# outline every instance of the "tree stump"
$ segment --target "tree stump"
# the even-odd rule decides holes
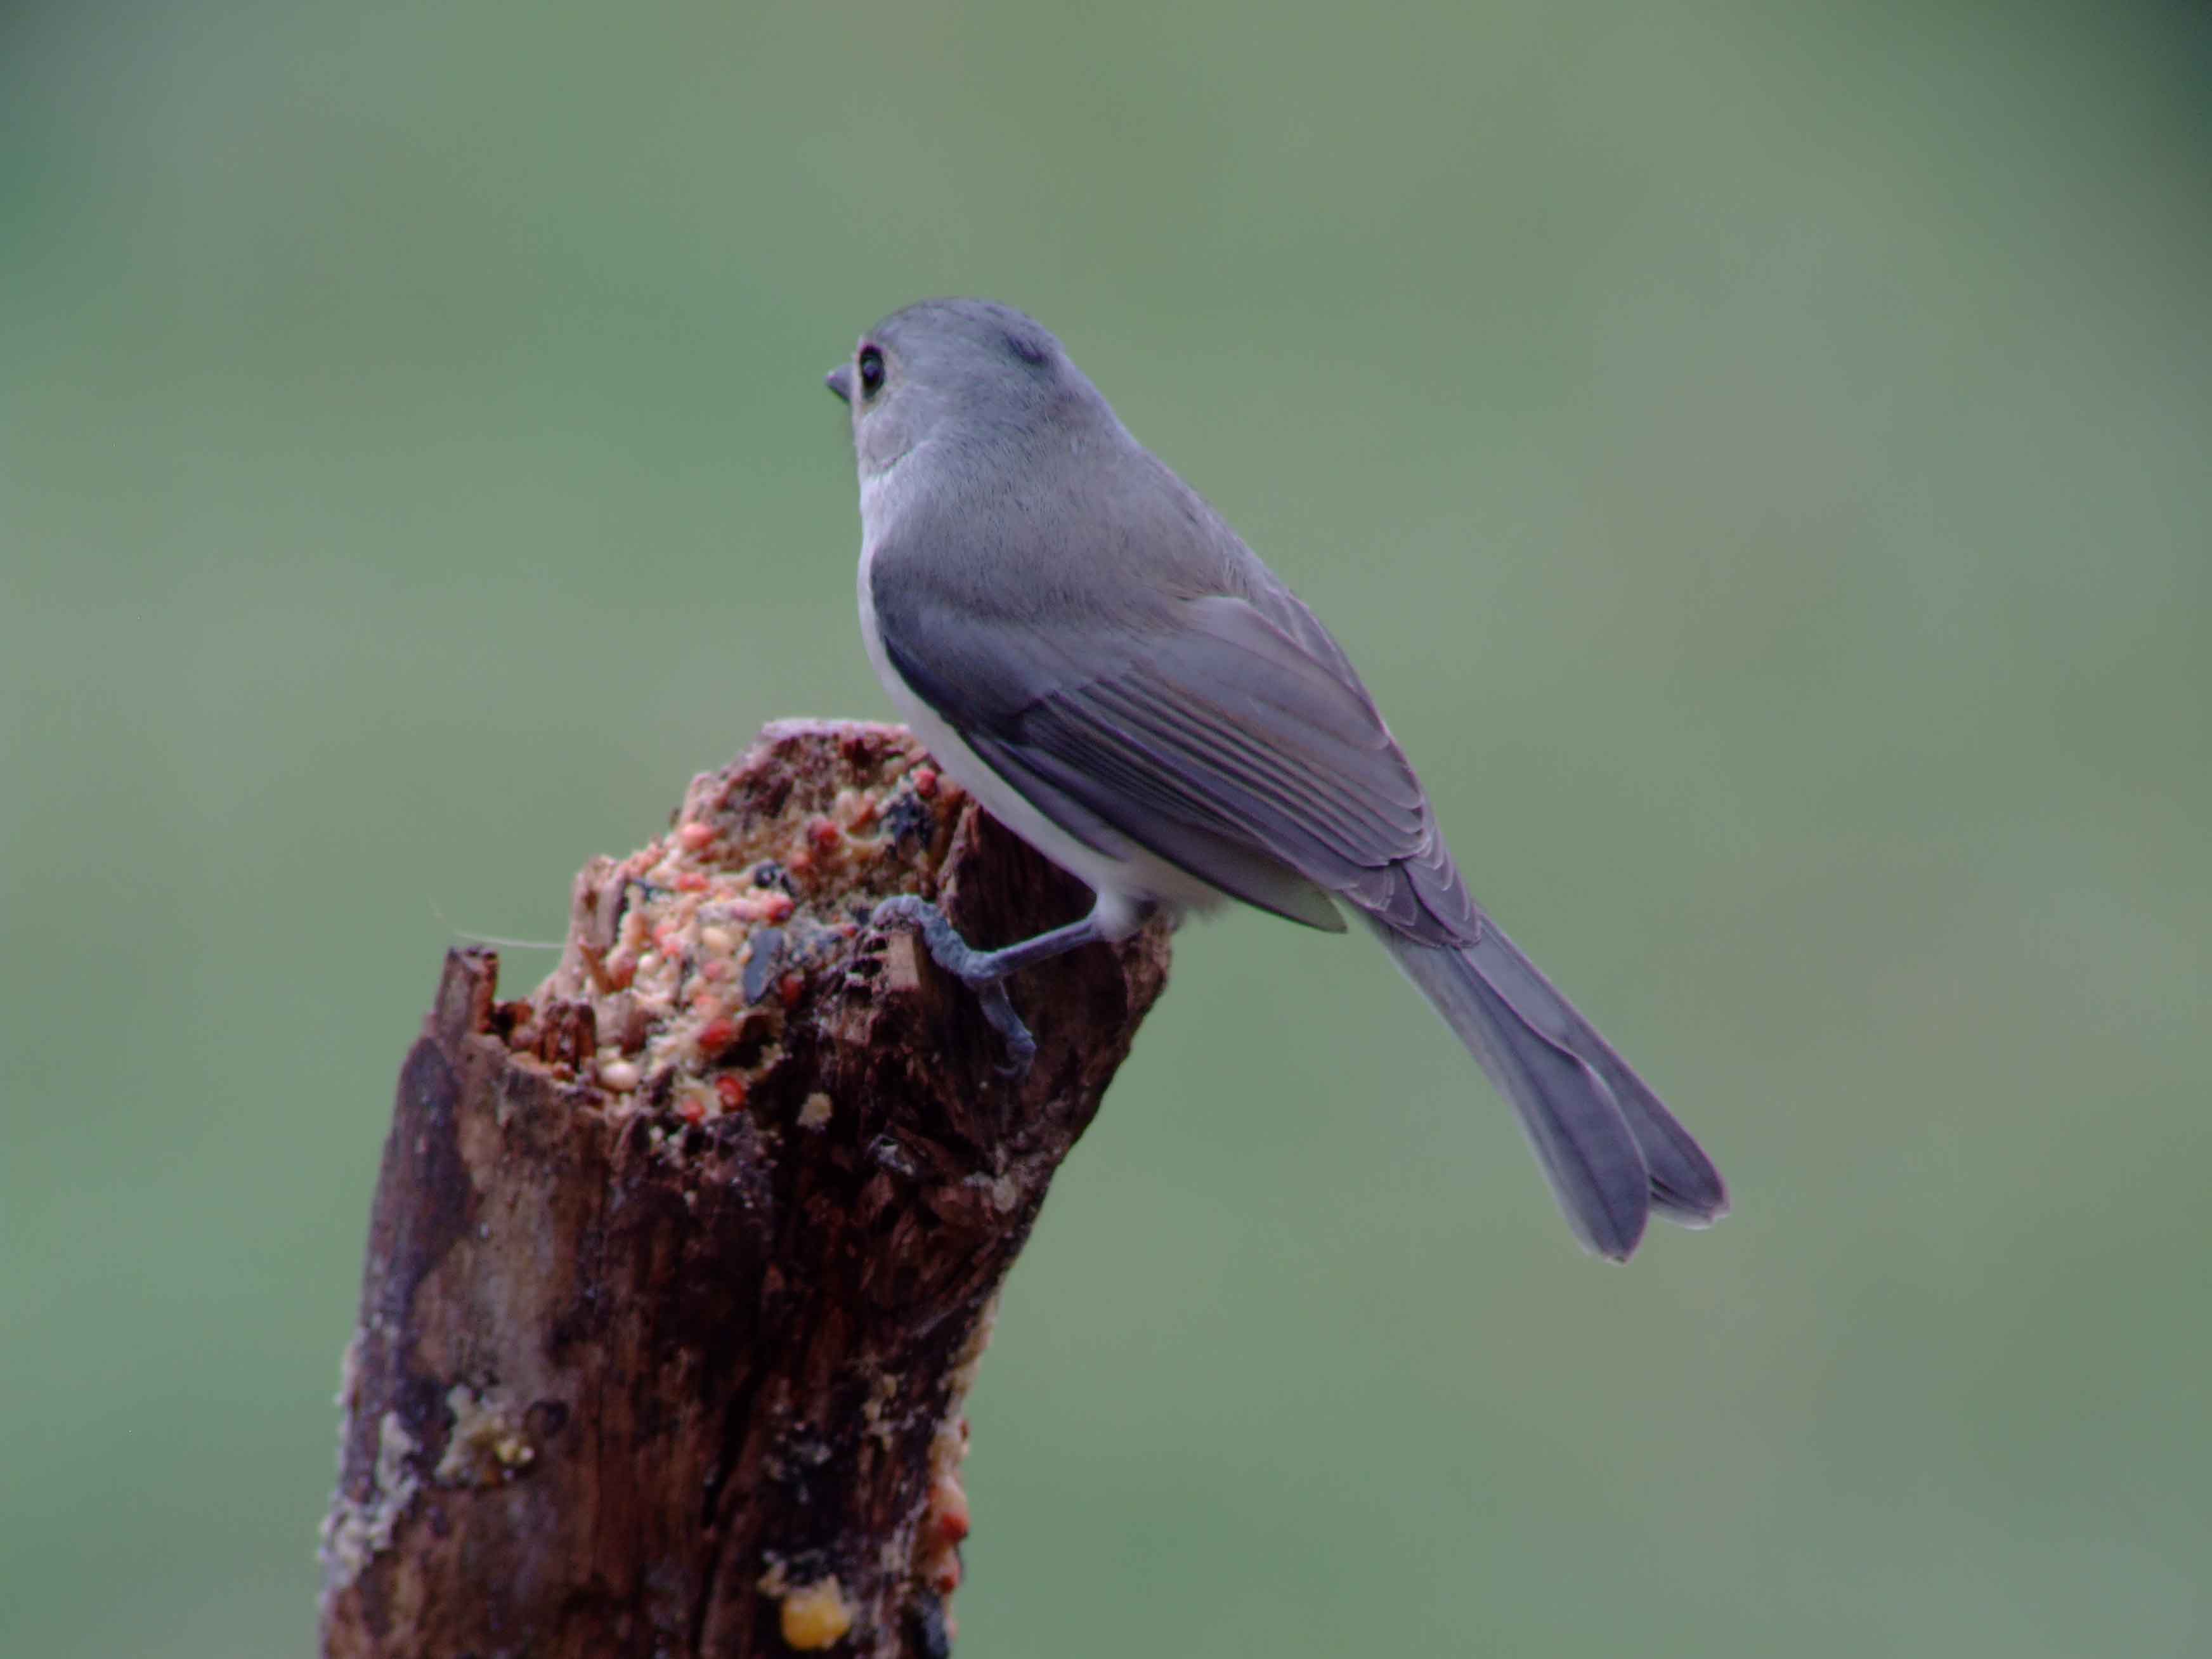
[[[526,1001],[496,1000],[497,957],[482,948],[451,951],[423,1033],[405,1060],[371,1218],[358,1328],[345,1357],[340,1481],[323,1533],[322,1651],[330,1656],[752,1656],[801,1650],[917,1656],[948,1653],[968,1507],[959,1481],[966,1391],[988,1338],[997,1290],[1167,973],[1165,929],[1045,963],[1012,987],[1039,1042],[1035,1067],[1017,1085],[971,994],[935,969],[911,933],[869,927],[872,906],[898,890],[937,898],[971,940],[995,945],[1073,918],[1089,896],[968,802],[899,727],[791,721],[770,726],[740,762],[695,781],[669,834],[626,860],[596,859],[578,878],[562,963]]]

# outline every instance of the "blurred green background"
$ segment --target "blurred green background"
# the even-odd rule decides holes
[[[1661,1231],[1625,1272],[1577,1253],[1502,1108],[1373,948],[1243,915],[1184,935],[1175,981],[1012,1282],[977,1395],[962,1654],[2179,1655],[2212,1648],[2212,1218],[2205,939],[2212,933],[2212,29],[2203,6],[1425,5],[765,6],[149,1],[11,6],[0,29],[0,1652],[43,1656],[298,1654],[312,1644],[314,1529],[333,1476],[333,1389],[394,1074],[455,929],[554,938],[574,866],[654,834],[687,781],[780,714],[883,714],[852,618],[857,523],[842,420],[818,377],[882,312],[948,290],[1004,297],[1054,326],[1136,431],[1210,495],[1340,632],[1432,787],[1475,889],[1671,1099],[1732,1178],[1738,1212],[1709,1235]]]

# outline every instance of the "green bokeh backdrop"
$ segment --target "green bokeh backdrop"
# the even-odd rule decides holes
[[[1240,915],[1184,935],[1175,981],[1017,1271],[977,1396],[963,1654],[2166,1655],[2212,1647],[2212,1200],[2205,939],[2212,934],[2212,33],[2202,6],[1612,4],[735,5],[145,0],[0,12],[0,1653],[49,1656],[291,1654],[311,1644],[313,1530],[332,1477],[334,1383],[393,1075],[454,930],[551,937],[575,866],[655,832],[687,780],[783,714],[882,714],[851,616],[856,515],[841,416],[817,378],[876,315],[926,293],[987,292],[1052,325],[1120,408],[1336,625],[1428,779],[1476,890],[1670,1097],[1732,1177],[1737,1214],[1702,1237],[1663,1231],[1626,1272],[1577,1255],[1498,1104],[1372,948]]]

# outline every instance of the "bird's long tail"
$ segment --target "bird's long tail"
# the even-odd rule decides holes
[[[1370,921],[1383,945],[1514,1107],[1569,1222],[1589,1249],[1622,1261],[1634,1251],[1651,1212],[1692,1227],[1708,1225],[1727,1212],[1725,1184],[1703,1151],[1638,1076],[1507,938],[1486,919],[1479,941],[1465,949],[1425,945]]]

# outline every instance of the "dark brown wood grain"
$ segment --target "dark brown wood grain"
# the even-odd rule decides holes
[[[635,879],[602,860],[580,878],[564,965],[533,998],[501,1003],[490,951],[450,952],[422,1034],[405,1059],[371,1218],[357,1332],[347,1357],[341,1475],[325,1529],[321,1650],[328,1656],[750,1656],[811,1650],[877,1656],[946,1653],[965,1508],[957,1480],[965,1395],[1003,1279],[1031,1228],[1054,1171],[1087,1125],[1167,971],[1165,931],[1074,953],[1023,977],[1013,994],[1039,1039],[1036,1066],[1018,1086],[997,1074],[1000,1050],[963,988],[937,973],[909,938],[867,928],[777,981],[771,1033],[743,1050],[743,1108],[689,1122],[669,1089],[603,1087],[593,1060],[639,1041],[606,1030],[639,1019],[604,966]],[[889,776],[909,794],[920,754],[896,728],[796,723],[772,728],[739,763],[695,783],[685,813],[713,812],[733,841],[806,822]],[[939,823],[921,823],[908,874],[978,943],[998,944],[1071,918],[1088,896],[947,788]],[[865,871],[798,886],[812,915],[832,916],[872,900]]]

